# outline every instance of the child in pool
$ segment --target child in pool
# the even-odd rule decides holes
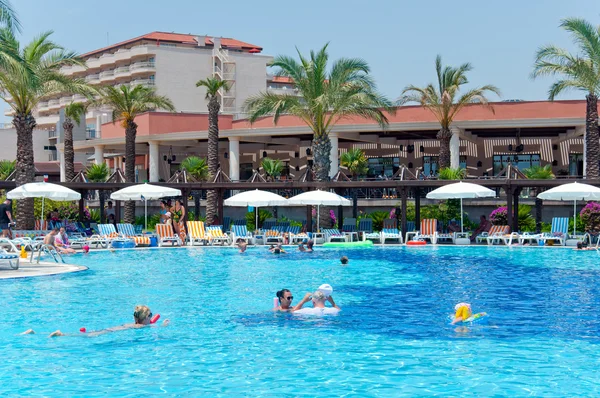
[[[464,321],[472,316],[472,312],[470,304],[466,303],[462,302],[464,303],[458,303],[455,307],[455,314],[452,323],[453,325],[459,322]]]

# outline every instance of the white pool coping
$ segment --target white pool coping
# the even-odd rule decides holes
[[[37,262],[30,263],[28,259],[21,259],[18,269],[14,270],[9,268],[8,262],[0,264],[0,279],[8,279],[34,277],[38,277],[85,271],[88,267],[72,264],[68,264],[40,261],[39,265]]]

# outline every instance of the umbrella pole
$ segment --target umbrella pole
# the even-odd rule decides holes
[[[40,229],[44,230],[43,229],[43,225],[44,213],[44,199],[45,199],[42,195],[42,207],[40,223]]]
[[[460,205],[461,205],[460,209],[461,213],[461,233],[463,233],[464,232],[463,227],[464,223],[463,222],[463,200],[461,197],[460,201]]]
[[[255,207],[255,231],[258,231],[259,228],[258,224],[258,220],[259,208],[257,207]]]
[[[573,234],[575,237],[576,233],[576,200],[574,200],[574,232]]]
[[[320,205],[317,205],[317,233],[320,233]]]
[[[147,200],[144,200],[145,206],[145,228],[143,229],[147,230]]]

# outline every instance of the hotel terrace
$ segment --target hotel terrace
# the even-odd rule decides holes
[[[220,116],[220,166],[233,181],[249,179],[264,157],[280,159],[286,165],[282,179],[299,178],[309,162],[310,131],[297,117],[283,116],[276,127],[268,117],[251,124],[243,118],[242,105],[248,97],[264,91],[295,93],[293,82],[267,74],[267,66],[273,57],[262,55],[262,47],[233,39],[174,33],[154,32],[84,54],[87,68],[75,66],[63,69],[65,74],[82,78],[94,85],[140,84],[155,87],[158,93],[170,97],[178,113],[150,112],[137,117],[136,175],[139,181],[148,180],[154,182],[169,179],[184,158],[190,155],[206,156],[208,120],[205,91],[194,86],[198,80],[213,76],[229,81],[230,91],[218,93],[222,112]],[[452,167],[465,167],[470,177],[495,176],[510,162],[522,169],[534,165],[551,164],[556,175],[579,176],[584,174],[585,101],[508,101],[493,104],[494,112],[479,106],[469,106],[458,115],[453,126],[455,133],[451,143]],[[435,137],[440,126],[429,111],[418,106],[397,107],[397,114],[389,116],[390,124],[385,130],[371,121],[354,118],[341,120],[332,131],[331,176],[335,175],[339,167],[339,155],[351,148],[362,148],[369,159],[369,178],[383,173],[391,177],[402,163],[415,173],[422,171],[426,176],[436,175],[439,144]],[[109,110],[91,109],[82,124],[74,130],[76,163],[105,162],[112,168],[124,168],[124,128],[109,121]],[[58,161],[64,178],[64,169],[61,155],[63,110],[69,102],[85,101],[84,97],[63,95],[43,100],[35,113],[40,131],[36,129],[36,162],[43,160]],[[41,159],[37,148],[43,147],[48,153],[48,159]],[[42,144],[39,135],[44,135]]]

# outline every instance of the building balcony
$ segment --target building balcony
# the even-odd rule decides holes
[[[126,67],[120,67],[115,69],[114,72],[114,76],[115,78],[120,77],[126,77],[130,75],[130,67],[128,66],[124,66]]]
[[[48,109],[50,110],[55,109],[59,109],[61,104],[60,105],[60,101],[58,99],[48,100]]]
[[[131,65],[130,66],[130,71],[132,75],[144,73],[153,72],[156,70],[155,63],[153,62],[139,62]]]
[[[114,70],[107,70],[109,71],[104,71],[100,73],[99,74],[99,78],[101,82],[106,82],[114,80]]]
[[[67,96],[69,97],[61,97],[59,101],[60,105],[62,106],[70,104],[72,101],[72,96]]]
[[[275,94],[288,95],[298,95],[298,90],[294,88],[282,87],[267,86],[267,92]]]
[[[50,130],[48,133],[48,135],[49,139],[54,138],[58,137],[57,136],[57,131],[55,130]]]
[[[11,108],[10,107],[5,109],[4,115],[8,117],[11,117],[15,115],[15,111]]]
[[[87,75],[85,78],[85,82],[89,83],[90,84],[99,84],[100,82],[100,75],[98,74],[94,74],[90,75]]]
[[[84,96],[79,94],[75,94],[74,96],[73,94],[72,101],[75,102],[86,102],[87,100],[88,99]]]
[[[39,128],[40,127],[45,126],[54,127],[59,120],[59,116],[58,114],[54,114],[52,115],[36,117],[36,122]]]
[[[40,101],[42,102],[38,102],[37,107],[37,111],[40,112],[46,111],[49,109],[48,102],[49,101]]]
[[[130,82],[130,86],[133,87],[140,85],[148,87],[154,87],[155,85],[155,81],[152,79],[138,79]]]

